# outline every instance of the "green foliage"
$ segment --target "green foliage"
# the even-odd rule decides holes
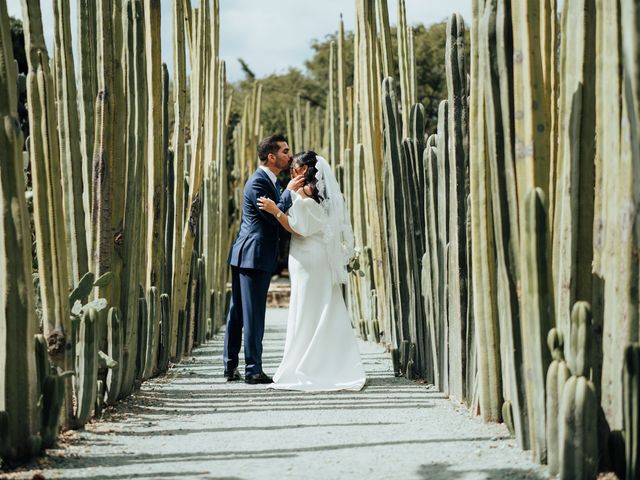
[[[295,107],[296,96],[299,92],[303,102],[307,100],[311,102],[312,107],[325,107],[326,94],[329,90],[329,67],[330,45],[333,41],[337,42],[337,32],[312,42],[313,56],[305,62],[305,73],[295,67],[283,74],[272,74],[259,80],[263,87],[262,98],[262,123],[265,135],[269,132],[286,132],[286,111]],[[425,106],[425,123],[427,131],[432,133],[436,131],[439,101],[447,96],[444,61],[446,25],[446,21],[428,26],[420,25],[414,26],[417,86],[417,101]],[[251,93],[254,78],[250,66],[241,61],[247,78],[229,86],[233,93],[233,99],[231,111],[231,125],[238,122],[242,112],[244,98]],[[353,86],[353,50],[354,36],[353,32],[346,32],[344,45],[345,81],[347,86]],[[396,28],[392,28],[392,46],[394,71],[398,71]],[[465,48],[469,48],[469,30],[465,30]],[[467,59],[470,53],[466,51]]]

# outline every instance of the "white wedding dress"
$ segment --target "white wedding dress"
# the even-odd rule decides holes
[[[314,391],[359,390],[364,386],[366,378],[359,352],[357,342],[343,297],[340,284],[333,281],[329,264],[323,230],[328,220],[323,207],[311,198],[304,198],[294,192],[292,196],[293,203],[287,213],[290,227],[303,237],[291,237],[289,264],[291,295],[283,360],[273,377],[271,388],[291,390]]]

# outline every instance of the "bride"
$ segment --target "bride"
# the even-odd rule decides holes
[[[347,264],[353,253],[353,234],[342,194],[336,179],[327,161],[311,150],[294,156],[291,166],[292,176],[304,175],[304,186],[296,192],[292,192],[292,205],[286,213],[282,212],[272,200],[262,196],[258,201],[259,208],[273,214],[285,229],[292,233],[289,260],[291,295],[283,360],[273,378],[272,388],[309,391],[359,390],[364,386],[366,378],[348,313],[342,294],[341,284],[347,281]]]

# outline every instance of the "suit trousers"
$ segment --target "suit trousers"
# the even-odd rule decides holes
[[[269,272],[259,270],[242,268],[231,266],[232,276],[232,294],[229,311],[226,322],[226,328],[224,344],[224,363],[225,371],[230,371],[238,367],[239,363],[238,357],[244,330],[245,375],[254,375],[262,372],[262,345],[265,323],[266,299],[271,277]]]

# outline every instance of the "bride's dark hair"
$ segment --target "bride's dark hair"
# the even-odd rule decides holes
[[[316,174],[318,171],[316,167],[317,161],[317,154],[313,151],[306,151],[296,154],[293,158],[292,164],[300,168],[306,165],[308,168],[304,176],[304,186],[309,186],[311,189],[311,197],[319,204],[323,199],[318,190]]]

